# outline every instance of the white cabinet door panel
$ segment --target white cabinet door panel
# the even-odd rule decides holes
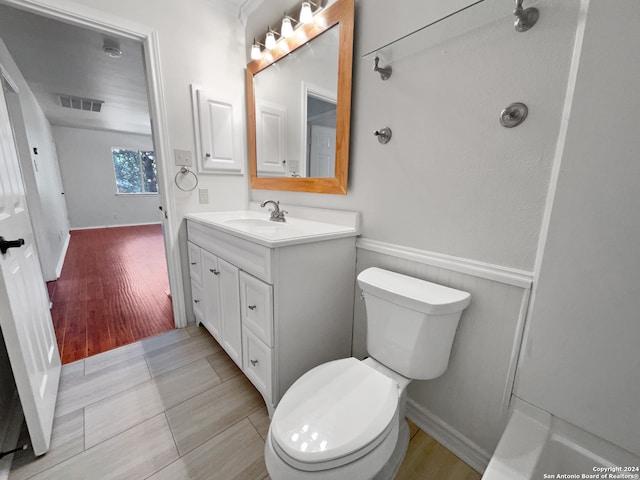
[[[188,241],[189,270],[191,279],[202,286],[202,277],[201,254],[201,249],[196,245]]]
[[[242,339],[239,290],[239,272],[238,268],[227,262],[219,258],[218,263],[220,274],[220,300],[221,306],[222,346],[238,366],[242,367]]]
[[[220,272],[217,257],[206,250],[201,250],[202,261],[203,289],[205,297],[204,319],[203,322],[208,331],[220,342],[222,342],[221,321],[220,282]]]
[[[241,271],[240,276],[241,315],[243,324],[250,329],[269,347],[273,347],[273,287],[270,285],[246,273]]]
[[[268,399],[272,398],[272,374],[273,350],[260,341],[249,329],[243,328],[244,344],[244,360],[243,371],[260,392]]]

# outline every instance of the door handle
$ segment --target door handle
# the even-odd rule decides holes
[[[0,236],[0,251],[2,254],[6,254],[7,250],[10,248],[18,248],[24,245],[25,244],[25,240],[21,238],[11,241],[7,241],[3,238],[5,237]]]

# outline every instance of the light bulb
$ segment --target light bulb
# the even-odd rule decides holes
[[[283,18],[281,28],[281,34],[284,38],[288,38],[292,36],[293,34],[293,29],[290,18]]]
[[[251,48],[251,59],[253,60],[257,60],[261,59],[261,51],[259,46],[254,40],[254,43]]]
[[[265,48],[269,49],[273,49],[276,45],[276,40],[273,32],[269,32],[266,34],[265,43]]]
[[[313,14],[311,8],[311,6],[309,2],[304,2],[301,7],[300,16],[300,22],[304,24],[312,23],[313,19]]]

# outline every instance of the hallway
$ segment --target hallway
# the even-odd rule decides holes
[[[71,231],[71,238],[62,273],[58,280],[47,284],[51,301],[53,305],[51,312],[63,365],[81,359],[173,329],[174,324],[161,226],[157,225],[134,226]]]

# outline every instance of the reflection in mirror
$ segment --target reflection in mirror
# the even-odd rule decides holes
[[[338,71],[339,24],[254,76],[257,164],[257,176],[262,177],[335,177],[336,114]]]
[[[261,52],[261,56],[248,64],[246,73],[249,156],[252,189],[263,189],[345,194],[347,190],[351,104],[351,73],[353,54],[354,0],[337,0],[313,16],[313,23],[298,25],[292,37],[280,39],[275,47]]]

